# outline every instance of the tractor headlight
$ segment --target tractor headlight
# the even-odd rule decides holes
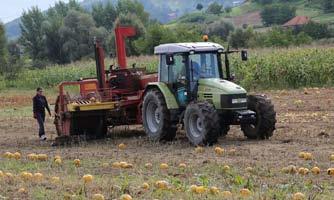
[[[236,104],[247,103],[247,99],[245,98],[238,98],[236,99],[232,99],[232,104]]]

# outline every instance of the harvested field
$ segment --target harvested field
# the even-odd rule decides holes
[[[254,26],[262,26],[262,19],[259,11],[254,12],[246,13],[245,15],[234,17],[232,19],[234,25],[238,27],[240,27],[244,25],[244,24]]]
[[[113,135],[108,139],[100,141],[91,141],[64,147],[50,147],[52,140],[41,144],[37,139],[37,124],[31,116],[30,108],[24,103],[18,103],[14,108],[7,102],[2,102],[0,109],[0,154],[7,152],[20,152],[21,159],[0,158],[0,170],[4,173],[12,173],[0,177],[0,199],[64,199],[92,199],[94,194],[103,194],[106,199],[118,199],[124,194],[129,194],[135,199],[224,199],[224,193],[218,193],[210,192],[210,187],[216,187],[221,191],[230,191],[232,195],[231,199],[237,199],[242,198],[239,191],[244,188],[249,189],[251,193],[249,199],[292,199],[293,194],[299,192],[303,193],[306,199],[333,199],[334,189],[334,176],[327,175],[327,169],[334,166],[334,161],[330,161],[330,155],[334,153],[334,88],[312,88],[311,89],[270,91],[264,92],[272,98],[276,108],[278,121],[274,135],[270,140],[262,141],[252,141],[245,139],[238,127],[233,127],[227,136],[219,139],[219,143],[212,147],[205,147],[203,153],[198,153],[187,141],[184,135],[179,134],[176,141],[169,143],[153,143],[148,141],[140,127],[130,127]],[[306,176],[299,173],[293,174],[286,174],[282,172],[282,168],[291,165],[311,169],[316,166],[320,168],[320,174],[316,175],[310,172]],[[48,161],[33,161],[28,159],[27,155],[32,153],[48,155]],[[44,177],[24,180],[21,176],[24,171],[34,173],[41,173]],[[55,138],[55,130],[52,124],[53,120],[48,118],[46,128],[49,138]],[[124,161],[133,166],[127,169],[117,168],[113,163]],[[312,159],[308,160],[299,158],[299,152],[307,152],[312,153]],[[167,182],[167,189],[159,189],[154,186],[158,180]],[[91,174],[94,182],[84,184],[82,177],[86,174]],[[204,186],[204,190],[198,189],[198,194],[191,191],[191,185]],[[217,145],[226,151],[219,157],[214,150]],[[73,159],[80,159],[80,166],[76,168],[73,163]],[[168,169],[160,169],[160,163],[168,163]],[[61,164],[53,161],[56,155],[60,156]],[[126,144],[126,148],[122,150],[117,147],[122,143]],[[149,189],[142,188],[144,182],[148,183]],[[145,163],[152,163],[152,168],[145,167]],[[184,169],[179,167],[179,163],[185,163]],[[59,182],[51,178],[56,176],[60,178]],[[10,96],[4,100],[12,101]],[[22,97],[30,100],[30,97]],[[228,165],[229,169],[223,165]]]

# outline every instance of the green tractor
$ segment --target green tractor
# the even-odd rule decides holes
[[[276,113],[270,99],[263,95],[248,95],[245,89],[232,82],[233,78],[230,73],[228,54],[238,52],[226,50],[219,44],[207,42],[199,42],[197,43],[183,43],[163,44],[155,47],[155,54],[159,55],[160,59],[158,74],[158,82],[149,83],[144,94],[142,106],[142,119],[145,131],[150,139],[155,140],[171,140],[175,138],[178,127],[183,127],[190,142],[194,145],[211,145],[216,142],[219,136],[226,135],[230,129],[230,125],[240,125],[241,129],[246,137],[250,139],[267,139],[272,136],[275,129],[276,117]],[[247,51],[241,51],[242,60],[247,60]],[[223,68],[222,59],[224,59],[225,69]]]

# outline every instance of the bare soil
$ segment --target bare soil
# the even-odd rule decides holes
[[[113,131],[118,133],[105,140],[85,142],[81,144],[68,147],[50,147],[52,140],[56,137],[52,119],[48,118],[46,124],[47,135],[50,141],[41,144],[37,137],[37,123],[31,117],[13,116],[0,118],[0,153],[20,151],[23,155],[34,152],[52,155],[62,155],[64,159],[70,159],[79,158],[83,160],[91,158],[112,161],[123,159],[137,166],[150,162],[158,164],[164,162],[177,167],[180,162],[186,163],[194,168],[203,168],[209,163],[227,164],[236,168],[243,174],[243,169],[249,166],[254,168],[257,172],[254,183],[256,190],[267,188],[275,188],[286,184],[294,179],[312,183],[314,187],[303,190],[309,195],[320,191],[316,187],[322,188],[325,184],[327,192],[334,194],[334,179],[326,174],[327,168],[334,167],[334,162],[329,161],[329,157],[334,151],[334,88],[311,88],[310,89],[269,91],[265,92],[273,101],[277,115],[277,121],[276,130],[273,137],[268,140],[260,141],[251,141],[246,139],[238,127],[233,127],[227,136],[219,139],[219,143],[215,146],[220,146],[228,152],[232,149],[237,149],[235,154],[226,153],[223,157],[218,157],[214,154],[213,147],[206,147],[205,152],[201,154],[196,153],[183,134],[179,134],[174,142],[166,143],[153,143],[147,140],[140,126],[126,128],[126,131]],[[320,176],[310,176],[300,179],[285,176],[280,174],[280,169],[291,164],[300,167],[306,167],[310,169],[314,166],[318,166],[322,171]],[[310,161],[305,161],[297,157],[300,151],[312,152],[314,158]],[[187,181],[190,185],[192,179],[190,174],[180,175],[182,180]],[[126,151],[119,152],[116,146],[121,143],[125,143],[127,147]],[[107,173],[96,169],[91,169],[93,174]],[[329,195],[323,199],[332,199]]]
[[[241,16],[233,17],[232,20],[234,25],[240,27],[245,24],[255,26],[261,26],[262,24],[262,19],[259,11],[255,11],[257,12],[253,12],[247,13]]]

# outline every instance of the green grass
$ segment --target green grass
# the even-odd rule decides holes
[[[13,118],[17,116],[26,117],[32,117],[32,110],[31,106],[25,106],[23,107],[19,106],[15,108],[9,108],[11,107],[5,108],[0,108],[0,117],[5,118]],[[49,102],[52,103],[54,102]]]
[[[334,24],[334,15],[333,13],[329,13],[327,14],[323,14],[316,16],[315,15],[312,19],[319,22],[325,23]]]
[[[249,2],[247,2],[240,6],[236,7],[233,8],[231,13],[228,14],[233,17],[243,15],[247,13],[257,11],[261,9],[262,7],[262,5],[248,1]]]

